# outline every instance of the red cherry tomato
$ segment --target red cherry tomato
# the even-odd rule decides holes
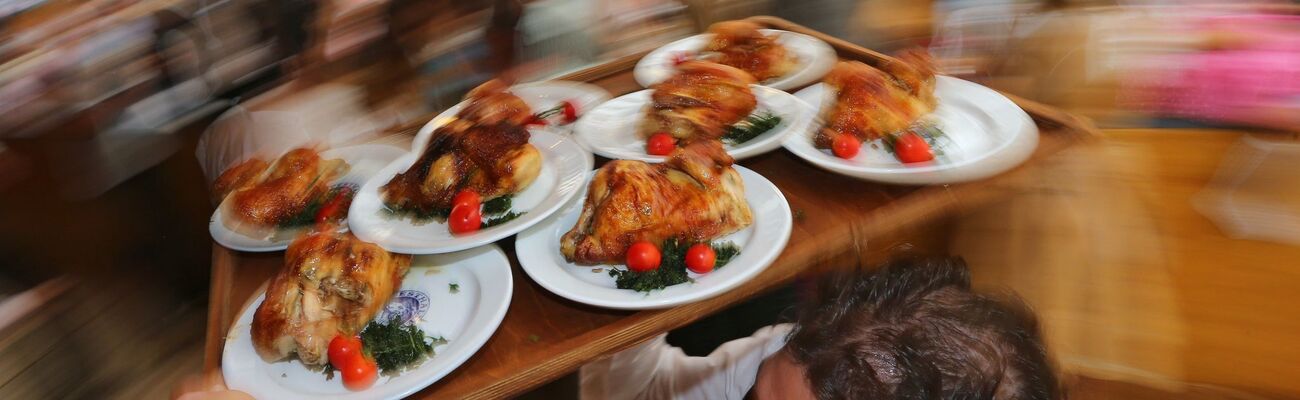
[[[351,201],[351,188],[344,186],[339,189],[334,197],[330,198],[319,210],[315,216],[316,223],[325,223],[331,220],[340,219],[344,216]]]
[[[577,107],[576,103],[570,100],[566,100],[562,102],[562,113],[563,117],[562,121],[566,124],[574,122],[578,117]]]
[[[532,127],[537,126],[535,127],[545,126],[549,124],[545,119],[541,118],[536,115],[533,115],[524,123],[525,127]]]
[[[832,147],[833,152],[837,157],[845,159],[850,159],[856,156],[860,150],[861,146],[861,142],[854,136],[850,134],[840,134],[833,140]]]
[[[917,134],[909,131],[904,133],[895,139],[894,146],[894,151],[898,159],[904,163],[913,163],[929,161],[935,157],[928,143],[921,137]]]
[[[716,254],[712,247],[706,243],[700,243],[694,245],[689,248],[685,256],[685,263],[688,269],[693,272],[701,274],[711,272],[714,268],[716,260]]]
[[[661,132],[655,134],[648,138],[646,146],[646,150],[648,154],[665,156],[670,154],[676,146],[675,139],[667,133]]]
[[[462,190],[455,195],[452,201],[451,206],[453,209],[458,206],[463,205],[470,207],[477,208],[481,207],[481,197],[474,190]]]
[[[460,205],[453,208],[449,215],[448,222],[450,231],[454,234],[461,234],[474,232],[481,228],[482,222],[481,209],[477,206],[472,206]]]
[[[328,358],[330,363],[337,369],[343,369],[348,362],[353,361],[352,358],[361,354],[362,347],[362,343],[359,337],[343,335],[338,335],[330,341],[328,348]]]
[[[633,243],[627,250],[626,259],[626,263],[629,269],[636,272],[646,272],[655,270],[659,267],[661,259],[661,254],[659,249],[652,243],[645,241]]]
[[[341,371],[343,383],[347,389],[354,391],[359,391],[364,390],[372,386],[377,379],[378,371],[376,363],[363,355],[358,353],[345,363],[343,367],[339,369]]]

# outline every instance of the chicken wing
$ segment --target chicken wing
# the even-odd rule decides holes
[[[476,191],[484,201],[517,192],[532,184],[540,172],[542,162],[540,152],[529,143],[530,135],[523,124],[531,115],[530,109],[522,100],[506,91],[503,82],[491,81],[470,92],[467,98],[468,104],[458,114],[456,119],[435,130],[419,159],[407,170],[397,175],[380,189],[385,203],[391,209],[428,213],[448,208],[456,192],[467,189]]]
[[[748,86],[754,83],[753,77],[739,69],[715,63],[699,61],[689,61],[678,66],[678,72],[671,78],[654,86],[650,106],[647,110],[648,115],[640,129],[642,136],[647,137],[658,132],[666,132],[684,143],[700,139],[719,139],[725,132],[726,127],[738,122],[750,114],[756,107],[758,101]]]
[[[745,196],[742,178],[731,166],[733,161],[717,141],[698,141],[674,151],[667,163],[649,164],[641,161],[617,160],[605,164],[593,177],[577,224],[561,238],[561,252],[567,260],[580,264],[620,263],[628,246],[639,241],[658,243],[674,237],[690,242],[706,241],[740,230],[752,224],[753,218]]]
[[[747,21],[726,21],[712,24],[707,31],[714,35],[703,51],[717,53],[716,62],[738,68],[750,74],[759,82],[785,75],[795,67],[796,63],[785,47],[772,38],[759,31],[760,25]]]
[[[267,361],[279,360],[294,354],[306,365],[321,365],[328,362],[328,343],[337,335],[355,335],[379,313],[399,287],[410,265],[411,256],[389,253],[376,245],[360,241],[350,233],[340,233],[332,231],[316,231],[302,236],[290,244],[285,254],[285,266],[268,285],[265,298],[255,312],[251,329],[252,340],[258,353]]]
[[[224,223],[228,228],[252,237],[268,238],[277,226],[305,210],[312,201],[326,194],[332,182],[347,171],[349,165],[340,159],[323,160],[315,150],[308,148],[298,148],[290,151],[278,159],[274,165],[253,183],[236,190],[222,203]]]
[[[905,129],[922,116],[933,111],[936,104],[934,93],[934,68],[928,55],[922,50],[905,52],[898,62],[887,63],[880,69],[858,62],[840,62],[827,76],[824,81],[834,93],[836,101],[825,115],[826,124],[814,135],[814,145],[819,148],[831,148],[834,138],[841,134],[850,134],[862,141],[874,140],[888,134]]]

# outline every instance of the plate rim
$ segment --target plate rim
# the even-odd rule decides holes
[[[783,131],[757,142],[748,142],[727,150],[728,155],[737,161],[759,156],[779,149],[793,136],[807,130],[816,119],[811,107],[804,101],[793,94],[770,87],[755,84],[750,86],[751,91],[764,93],[763,95],[791,100],[798,109],[795,113],[795,120]],[[661,163],[666,161],[669,157],[643,154],[630,157],[610,152],[606,147],[599,147],[588,141],[588,133],[597,130],[581,119],[573,124],[573,139],[592,153],[611,160],[632,160],[653,163]],[[643,89],[615,97],[588,111],[590,113],[605,105],[626,97],[640,96],[655,89]],[[638,121],[644,117],[644,112],[638,112]],[[756,93],[756,98],[762,98]]]
[[[651,310],[668,308],[692,303],[715,297],[748,282],[769,268],[783,253],[788,244],[793,232],[793,215],[788,200],[775,184],[758,172],[739,165],[733,165],[737,172],[746,175],[751,175],[764,183],[765,190],[769,189],[776,196],[765,201],[772,202],[778,200],[780,220],[772,221],[777,240],[757,257],[755,264],[762,265],[735,277],[733,281],[718,285],[707,290],[680,296],[678,298],[649,301],[651,293],[646,293],[636,300],[624,299],[606,299],[596,296],[557,289],[555,283],[550,281],[544,270],[552,268],[563,268],[572,264],[560,265],[549,262],[549,258],[537,257],[527,257],[520,242],[529,238],[538,237],[547,242],[546,247],[551,245],[549,235],[545,232],[562,213],[558,212],[548,217],[547,221],[533,226],[516,236],[515,243],[515,252],[521,268],[529,278],[553,294],[575,302],[608,309],[627,310]],[[585,200],[585,192],[583,198],[576,197],[570,201],[577,202]],[[568,271],[558,270],[555,274],[568,274]],[[746,200],[749,201],[749,187],[746,187]],[[589,174],[588,183],[596,170]],[[540,260],[548,260],[542,265]]]
[[[420,247],[390,246],[382,240],[372,240],[362,235],[369,235],[368,231],[356,228],[353,224],[354,216],[359,215],[356,209],[360,203],[354,201],[349,210],[348,224],[350,229],[358,238],[374,243],[391,252],[420,255],[450,253],[494,243],[524,230],[543,221],[567,204],[581,188],[564,193],[549,209],[535,209],[529,210],[516,219],[505,223],[487,232],[482,231],[469,235],[460,237],[460,239],[479,238],[471,240],[455,241],[460,244],[445,245],[438,247],[431,245]],[[571,143],[575,149],[574,153],[581,157],[581,164],[589,171],[594,164],[594,156],[574,139],[552,131],[548,128],[529,128],[530,135],[547,137],[556,144]],[[394,164],[402,162],[411,162],[419,157],[420,153],[414,150],[394,160],[379,171],[386,170]],[[382,173],[377,173],[362,185],[358,192],[358,197],[368,192],[367,188],[374,182],[379,180]],[[549,162],[546,153],[553,150],[544,146],[536,146],[542,154],[544,164]],[[557,176],[557,183],[566,180],[567,176]],[[547,198],[555,194],[553,189]],[[390,175],[383,179],[391,179]]]
[[[995,96],[1001,101],[1015,108],[1015,115],[999,117],[1019,119],[1021,129],[1017,129],[1010,140],[1006,140],[977,157],[950,164],[918,166],[901,169],[888,169],[859,165],[848,165],[800,141],[808,139],[819,122],[821,106],[805,102],[816,116],[805,132],[787,137],[782,146],[798,157],[820,168],[839,174],[859,179],[879,182],[914,185],[955,183],[973,181],[990,177],[1007,171],[1021,164],[1032,155],[1038,144],[1040,132],[1030,116],[1018,105],[997,91],[970,81],[944,75],[936,75],[936,79],[948,82],[953,85],[969,87]],[[1007,155],[1002,162],[986,170],[973,173],[954,174],[950,171],[964,170],[988,163],[988,159],[997,155]],[[811,90],[822,90],[824,83],[820,82],[801,89],[799,93]]]
[[[818,82],[832,69],[838,60],[835,50],[826,42],[810,35],[786,30],[767,28],[761,28],[760,32],[767,34],[788,35],[811,43],[813,47],[812,52],[817,53],[831,60],[827,65],[819,67],[810,61],[803,69],[815,71],[821,69],[820,73],[816,73],[795,82],[793,78],[803,70],[793,72],[773,82],[759,84],[779,90],[786,91]],[[698,40],[706,40],[713,33],[703,32],[670,42],[652,50],[640,59],[633,68],[633,76],[635,81],[645,89],[659,82],[650,82],[651,78],[645,76],[657,66],[651,62],[658,62],[669,47],[683,46],[686,42]]]
[[[451,359],[444,370],[431,374],[427,381],[414,384],[410,387],[385,398],[390,399],[400,399],[427,388],[458,369],[481,349],[496,334],[509,310],[513,298],[514,280],[512,268],[508,256],[498,244],[493,244],[462,250],[463,252],[480,251],[490,254],[504,262],[496,272],[505,272],[504,296],[494,293],[490,295],[487,291],[480,291],[477,303],[480,308],[485,304],[484,300],[500,299],[500,303],[486,318],[480,335],[457,339],[458,342],[468,343],[463,355]],[[245,314],[254,311],[253,307],[264,301],[266,290],[272,277],[261,285],[242,307],[229,328],[225,331],[225,338],[231,337]],[[225,361],[235,341],[225,339],[222,351],[222,374],[228,377],[238,375],[226,370],[228,364]],[[358,399],[371,399],[377,396],[364,390],[337,396],[327,396],[333,398]],[[484,279],[491,270],[483,268],[465,268],[478,279]],[[297,398],[306,398],[311,395],[295,393],[272,393]],[[483,313],[471,313],[470,322]],[[432,257],[440,254],[425,254],[412,257]],[[230,382],[232,390],[237,383]],[[441,253],[441,255],[448,255],[453,253]],[[260,359],[255,362],[266,362]]]

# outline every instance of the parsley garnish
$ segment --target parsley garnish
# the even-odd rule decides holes
[[[310,200],[304,208],[289,218],[279,223],[277,227],[282,229],[289,228],[296,228],[310,225],[315,223],[317,215],[325,204],[341,194],[351,197],[355,194],[355,190],[345,193],[342,191],[351,189],[345,184],[341,184],[333,187],[324,194]]]
[[[680,240],[674,238],[665,241],[660,249],[661,255],[661,264],[656,270],[645,272],[636,272],[622,269],[610,268],[609,275],[616,278],[616,286],[620,289],[629,289],[641,292],[648,292],[687,282],[692,280],[687,273],[685,262],[685,254],[690,245],[683,245]],[[711,244],[716,254],[715,270],[719,269],[732,260],[741,251],[734,243],[728,242],[720,244]]]
[[[372,356],[381,371],[387,373],[396,373],[415,365],[434,354],[433,347],[439,344],[446,343],[446,339],[428,337],[417,327],[413,325],[403,325],[399,317],[395,316],[386,323],[371,321],[360,334],[364,349]]]
[[[510,211],[512,204],[512,196],[506,195],[484,202],[482,210],[483,214],[492,215],[501,214]]]
[[[726,143],[734,146],[747,142],[779,125],[782,119],[778,116],[769,112],[763,112],[763,113],[747,117],[746,120],[726,128],[726,132],[721,139]]]
[[[451,294],[455,294],[459,292],[460,288],[459,284],[455,283],[450,283],[449,286],[449,291]]]

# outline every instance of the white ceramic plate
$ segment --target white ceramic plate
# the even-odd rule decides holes
[[[321,152],[321,157],[325,159],[341,158],[350,165],[349,171],[333,185],[348,184],[359,187],[375,173],[407,152],[399,147],[379,144],[364,144],[355,146],[337,148]],[[229,229],[222,223],[222,207],[218,206],[210,219],[209,227],[210,233],[214,240],[224,246],[234,250],[252,252],[267,252],[284,250],[300,230],[296,229],[279,231],[270,238],[265,239],[252,237]]]
[[[508,259],[499,247],[492,245],[455,253],[415,257],[399,291],[377,318],[388,318],[399,314],[404,321],[413,322],[428,335],[447,339],[447,344],[435,346],[435,355],[416,368],[391,377],[381,375],[373,386],[363,391],[352,392],[345,388],[338,372],[331,381],[323,373],[310,371],[296,359],[268,363],[257,354],[250,336],[253,314],[266,295],[260,294],[243,309],[227,335],[222,360],[223,377],[231,389],[244,391],[259,399],[400,399],[437,381],[466,361],[492,336],[505,316],[511,300],[513,283]],[[450,284],[457,284],[457,292],[451,293]]]
[[[708,274],[688,273],[694,281],[668,287],[662,290],[647,293],[618,288],[607,270],[614,266],[582,266],[567,262],[559,250],[560,238],[576,224],[586,195],[585,191],[561,211],[545,221],[519,234],[516,240],[516,251],[522,267],[531,278],[551,292],[577,302],[614,309],[659,309],[693,302],[709,298],[742,284],[755,276],[773,262],[786,246],[792,230],[793,220],[788,203],[780,191],[769,181],[754,171],[735,165],[744,182],[746,198],[754,217],[754,223],[741,231],[716,239],[714,243],[730,241],[740,247],[740,253],[726,265]]]
[[[784,76],[767,80],[759,84],[781,90],[791,90],[817,81],[830,71],[838,60],[835,51],[823,41],[807,35],[782,30],[764,29],[760,31],[767,35],[777,35],[777,41],[788,49],[797,59],[797,65],[794,70]],[[704,47],[712,37],[712,34],[700,34],[670,43],[651,52],[641,59],[634,68],[634,77],[638,83],[645,87],[664,81],[675,73],[673,58],[675,54],[683,52],[694,54]]]
[[[582,188],[588,171],[593,167],[593,156],[573,140],[545,129],[530,129],[531,137],[529,142],[541,152],[542,168],[536,180],[526,188],[512,197],[512,210],[523,214],[514,220],[466,235],[452,235],[445,222],[432,221],[416,224],[411,219],[388,215],[379,192],[380,187],[386,184],[397,174],[408,169],[421,155],[417,152],[411,152],[387,165],[361,187],[350,208],[348,222],[354,234],[360,239],[378,244],[389,251],[412,254],[428,254],[452,252],[491,243],[516,233],[544,219],[563,205]]]
[[[818,116],[807,130],[788,137],[783,145],[794,154],[824,169],[861,179],[898,184],[943,184],[983,179],[1006,171],[1025,161],[1033,152],[1038,142],[1038,129],[1030,117],[1014,103],[995,91],[974,83],[946,76],[938,76],[935,92],[939,105],[932,114],[923,117],[936,123],[943,133],[936,142],[936,151],[942,151],[931,163],[903,164],[883,147],[878,140],[864,143],[860,153],[853,159],[840,159],[827,150],[817,149],[812,145],[812,134],[824,124]],[[816,116],[835,101],[820,82],[795,94],[812,107]]]
[[[536,113],[551,109],[559,105],[563,100],[574,100],[577,104],[579,120],[589,111],[611,98],[610,94],[600,87],[585,83],[569,81],[542,81],[511,86],[510,91],[520,98]],[[411,149],[418,151],[422,149],[435,129],[451,121],[466,103],[461,102],[436,116],[419,131],[412,143]],[[559,126],[552,126],[551,128],[566,131],[574,124]]]
[[[648,162],[663,162],[668,157],[646,154],[646,141],[638,133],[638,128],[645,117],[653,90],[644,90],[624,95],[604,103],[592,110],[576,123],[574,129],[575,136],[582,144],[593,152],[607,158],[637,160]],[[809,106],[793,95],[771,88],[755,85],[750,88],[757,98],[757,106],[751,115],[767,112],[780,116],[782,120],[776,127],[738,146],[724,145],[731,156],[738,160],[762,154],[779,148],[786,137],[792,133],[806,131],[814,116]]]

